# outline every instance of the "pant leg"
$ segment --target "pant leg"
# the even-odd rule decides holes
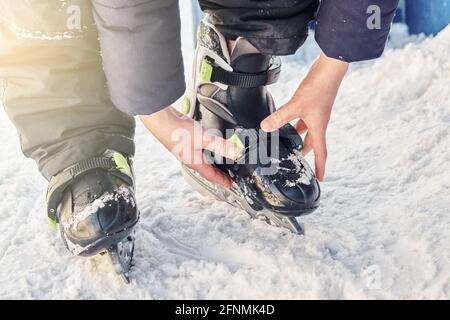
[[[42,174],[48,179],[70,165],[85,159],[101,154],[108,148],[131,155],[135,152],[133,140],[135,123],[133,118],[117,110],[110,101],[101,59],[97,32],[93,20],[90,0],[55,1],[51,0],[0,0],[0,96],[5,109],[18,131],[23,152],[26,156],[35,160]]]
[[[202,10],[209,14],[211,22],[229,39],[234,39],[238,37],[244,37],[248,40],[263,53],[267,54],[282,55],[293,54],[304,42],[308,35],[308,24],[314,17],[319,5],[319,0],[267,0],[263,1],[247,0],[199,0]]]
[[[120,109],[128,114],[139,115],[148,115],[156,112],[172,104],[185,93],[185,81],[183,61],[181,46],[179,0],[92,0],[94,16],[99,32],[102,51],[104,69],[107,77],[112,101]]]

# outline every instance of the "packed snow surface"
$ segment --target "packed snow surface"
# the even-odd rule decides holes
[[[337,100],[328,134],[329,158],[321,206],[315,213],[302,219],[307,236],[296,236],[258,221],[249,220],[242,211],[198,194],[182,178],[179,165],[142,126],[138,126],[135,164],[141,220],[137,229],[136,264],[131,274],[132,283],[128,286],[116,275],[107,257],[74,258],[64,247],[58,235],[48,227],[44,209],[46,182],[40,176],[33,162],[22,157],[16,132],[4,113],[0,112],[0,133],[3,143],[0,164],[0,298],[53,299],[184,299],[253,298],[258,299],[307,298],[349,299],[398,298],[450,298],[450,58],[450,26],[434,38],[408,36],[404,26],[395,26],[389,48],[381,59],[353,65]],[[279,105],[287,100],[320,51],[311,38],[295,57],[285,58],[282,78],[271,89]],[[184,48],[187,68],[192,55],[189,15],[185,12]],[[182,1],[184,11],[188,2]]]

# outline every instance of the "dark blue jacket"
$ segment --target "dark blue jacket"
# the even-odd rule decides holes
[[[316,18],[316,29],[315,38],[321,48],[326,55],[330,57],[350,62],[373,59],[379,57],[383,52],[390,30],[391,25],[399,0],[322,0]]]

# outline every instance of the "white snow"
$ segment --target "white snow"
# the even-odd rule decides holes
[[[135,161],[139,205],[143,216],[137,230],[136,265],[132,273],[132,284],[126,285],[116,276],[107,256],[88,259],[73,257],[64,247],[58,235],[49,229],[44,211],[46,183],[39,175],[33,162],[21,155],[15,130],[4,113],[0,111],[0,135],[3,141],[0,165],[0,298],[51,299],[187,299],[248,298],[253,299],[310,298],[345,299],[402,298],[450,299],[450,138],[449,134],[450,118],[450,27],[434,38],[408,37],[403,27],[395,26],[390,48],[382,59],[355,65],[345,81],[336,104],[328,135],[330,149],[327,176],[320,210],[302,220],[306,229],[306,237],[299,237],[269,226],[260,221],[250,221],[243,212],[200,195],[182,180],[178,163],[139,125],[136,140],[138,150]],[[285,59],[281,81],[271,89],[278,104],[285,103],[319,51],[311,38],[295,57]],[[190,29],[184,31],[186,62],[192,57]],[[181,1],[184,11],[187,2]]]

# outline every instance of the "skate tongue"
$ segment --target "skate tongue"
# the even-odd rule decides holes
[[[263,72],[269,70],[270,64],[271,56],[262,54],[245,38],[238,38],[233,49],[231,53],[231,65],[236,72],[253,73]]]
[[[245,54],[255,54],[259,53],[257,49],[246,39],[241,37],[240,37],[236,39],[234,48],[233,49],[230,56],[231,56],[231,60],[232,62],[238,57]]]

